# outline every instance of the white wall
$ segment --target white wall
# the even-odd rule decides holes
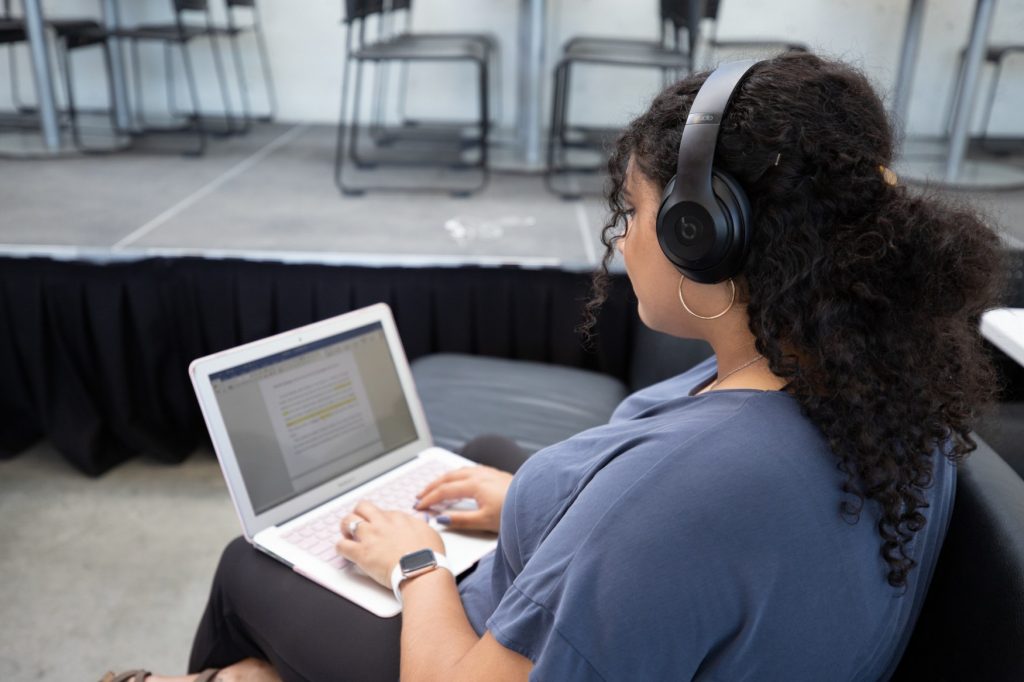
[[[723,0],[719,38],[784,36],[860,65],[886,94],[894,79],[909,0]],[[338,115],[344,32],[340,0],[260,0],[278,92],[281,121],[336,122]],[[941,131],[959,49],[965,44],[974,4],[969,0],[930,0],[926,5],[924,36],[912,93],[908,133],[933,134]],[[514,111],[519,0],[417,0],[413,16],[413,27],[424,30],[490,31],[498,35],[502,43],[503,121],[511,126]],[[547,5],[547,76],[565,39],[574,34],[645,36],[657,35],[656,0],[548,0]],[[661,84],[658,75],[635,70],[591,68],[575,77],[572,118],[577,121],[618,124],[642,109]],[[473,116],[475,79],[469,67],[414,66],[408,108],[424,116]],[[991,122],[992,133],[1024,134],[1024,119],[1017,114],[1024,104],[1024,55],[1008,60]],[[1003,0],[997,6],[992,42],[1024,41],[1024,0]],[[105,101],[98,54],[75,56],[82,101],[97,106]],[[159,112],[164,105],[161,55],[157,47],[144,48],[147,107]],[[166,0],[120,0],[126,24],[167,18]],[[201,99],[211,109],[218,102],[209,52],[204,44],[195,49],[202,88]],[[97,13],[98,0],[42,0],[48,16],[70,16]],[[538,93],[546,111],[551,89],[548,79]],[[7,80],[6,58],[0,51],[0,79]],[[32,82],[22,57],[24,88]],[[0,87],[0,104],[7,100],[6,88]]]

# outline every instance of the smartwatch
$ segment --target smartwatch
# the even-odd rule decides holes
[[[401,584],[406,580],[429,572],[437,568],[443,568],[451,572],[451,569],[445,555],[437,553],[431,549],[424,549],[405,554],[391,572],[391,587],[398,602],[402,605],[402,599],[400,589]]]

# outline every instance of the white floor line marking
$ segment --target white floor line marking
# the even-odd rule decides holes
[[[1024,240],[1022,240],[1013,234],[1003,230],[1000,234],[1005,242],[1014,248],[1024,250]]]
[[[227,171],[155,217],[113,245],[112,249],[116,251],[122,249],[143,237],[199,201],[229,181],[237,177],[256,164],[277,149],[290,141],[307,128],[309,124],[298,124],[273,140],[252,155],[241,161]]]
[[[575,210],[587,260],[589,264],[596,266],[598,262],[596,251],[593,241],[592,229],[584,207],[582,201],[575,201]]]
[[[582,197],[573,202],[578,225],[580,232],[587,261],[589,265],[594,266],[598,265],[598,259],[593,241],[592,229],[584,207]],[[573,188],[578,194],[580,191],[578,181],[572,177]]]

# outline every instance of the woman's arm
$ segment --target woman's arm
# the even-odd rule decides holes
[[[433,680],[488,680],[524,682],[533,666],[530,660],[502,646],[488,633],[482,638],[477,637],[466,616],[454,578],[446,569],[436,569],[405,581],[400,587],[403,598],[403,619],[401,639],[401,675],[403,682],[417,682]],[[338,545],[339,551],[380,584],[389,587],[391,571],[405,554],[426,548],[444,553],[444,544],[439,534],[421,519],[402,512],[385,511],[368,502],[360,502],[351,514],[341,521],[343,536]],[[349,537],[348,530],[352,522],[358,522],[355,537]]]
[[[407,581],[401,588],[404,606],[401,640],[401,682],[423,682],[435,680],[465,681],[493,680],[497,682],[521,682],[526,681],[533,664],[529,659],[504,647],[488,632],[481,638],[477,637],[466,616],[454,579],[448,571],[439,569]]]

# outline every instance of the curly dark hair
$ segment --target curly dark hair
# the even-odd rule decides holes
[[[827,440],[845,477],[838,511],[852,523],[858,520],[866,499],[876,501],[881,513],[877,526],[889,585],[902,588],[915,564],[908,545],[925,524],[925,489],[932,484],[934,450],[958,463],[976,448],[971,425],[996,400],[998,375],[977,331],[981,312],[998,305],[1007,269],[997,233],[970,207],[886,182],[879,167],[890,165],[895,141],[881,101],[863,74],[846,64],[805,53],[790,53],[756,64],[736,92],[721,126],[714,164],[735,176],[751,198],[753,229],[752,247],[737,283],[738,301],[745,302],[756,347]],[[609,161],[610,181],[606,197],[612,214],[601,235],[607,251],[588,308],[588,323],[607,295],[608,267],[625,218],[622,193],[628,161],[661,189],[675,173],[681,130],[693,99],[709,73],[699,73],[668,87],[619,136]]]

